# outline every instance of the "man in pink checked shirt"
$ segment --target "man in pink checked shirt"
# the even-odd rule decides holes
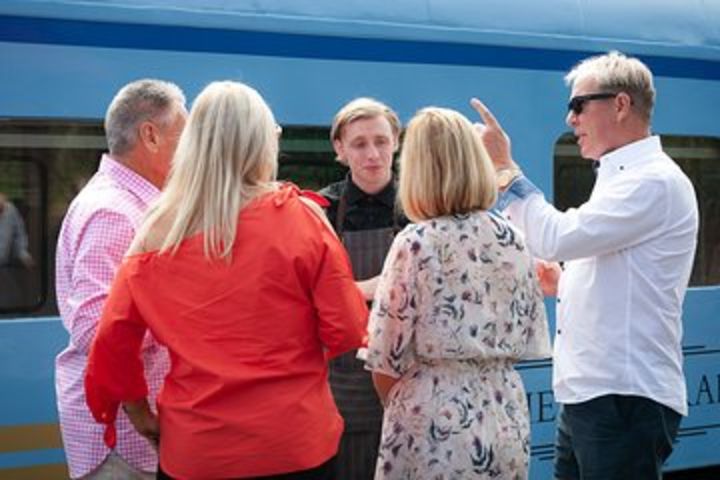
[[[86,404],[83,381],[89,349],[115,272],[131,242],[149,204],[159,192],[169,171],[170,163],[187,115],[184,94],[176,85],[158,80],[139,80],[124,86],[116,95],[106,112],[105,127],[109,153],[102,156],[99,169],[70,205],[59,235],[56,262],[56,285],[58,304],[63,323],[69,334],[69,345],[56,357],[56,389],[61,430],[71,478],[95,480],[110,479],[154,479],[158,456],[152,445],[137,433],[124,414],[119,414],[117,424],[117,447],[111,452],[103,441],[104,426],[95,422]],[[153,401],[169,367],[167,352],[148,334],[143,347],[147,381]]]

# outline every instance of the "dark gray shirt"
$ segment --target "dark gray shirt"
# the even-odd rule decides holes
[[[330,203],[327,212],[328,218],[336,231],[356,231],[390,227],[396,225],[400,228],[404,227],[408,222],[406,217],[396,210],[396,187],[394,179],[382,190],[375,194],[367,194],[351,181],[350,173],[345,180],[331,184],[319,191]],[[346,193],[347,208],[343,225],[336,224],[339,201],[344,189]]]

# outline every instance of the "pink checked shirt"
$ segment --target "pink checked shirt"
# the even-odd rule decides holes
[[[61,430],[71,477],[76,478],[86,475],[102,463],[110,451],[103,442],[104,426],[95,422],[86,404],[83,381],[89,349],[114,275],[126,252],[149,204],[160,193],[155,186],[133,171],[104,154],[97,172],[70,205],[59,235],[56,260],[56,283],[58,306],[63,323],[69,334],[69,345],[56,357],[56,389]],[[120,411],[117,421],[117,441],[116,452],[134,467],[147,471],[155,471],[157,467],[157,455],[146,439],[137,434],[125,415]],[[152,405],[169,367],[168,353],[148,335],[143,346],[145,369]]]

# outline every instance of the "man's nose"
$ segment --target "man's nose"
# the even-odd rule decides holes
[[[577,116],[574,112],[573,110],[568,110],[565,121],[568,126],[572,127],[576,124]]]
[[[368,154],[369,158],[373,159],[377,159],[379,156],[379,149],[374,145],[370,145],[368,150]]]

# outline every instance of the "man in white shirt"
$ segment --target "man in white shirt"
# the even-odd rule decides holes
[[[559,479],[660,479],[662,464],[671,452],[681,416],[687,414],[686,388],[682,365],[682,304],[692,267],[698,229],[698,210],[693,185],[671,158],[663,152],[659,137],[650,134],[650,124],[655,95],[651,71],[640,61],[615,51],[581,61],[565,78],[572,91],[566,123],[573,128],[583,158],[599,161],[598,175],[590,199],[578,208],[561,212],[555,209],[512,161],[509,140],[491,113],[478,100],[471,101],[486,124],[478,128],[496,166],[502,194],[497,205],[526,233],[526,241],[534,255],[544,260],[565,262],[557,287],[557,327],[554,345],[553,390],[559,404],[554,475]]]

